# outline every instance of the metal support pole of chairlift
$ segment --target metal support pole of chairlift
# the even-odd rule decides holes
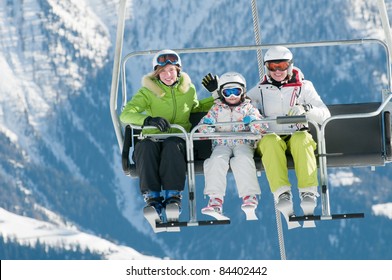
[[[390,25],[387,12],[386,6],[384,0],[377,0],[378,8],[380,13],[382,24],[384,30],[386,43],[387,44],[389,49],[392,49],[392,35],[390,29]],[[390,59],[392,59],[391,54],[390,52]]]
[[[281,260],[286,260],[285,248],[283,231],[282,228],[281,213],[274,206],[275,210],[276,220],[279,245],[280,253]],[[253,24],[255,37],[255,41],[256,45],[261,45],[261,37],[259,25],[258,12],[256,0],[251,0],[252,12]],[[264,75],[263,60],[262,54],[262,50],[261,48],[257,50],[257,58],[259,73],[259,80],[263,80],[262,79]]]
[[[121,125],[117,113],[117,103],[118,91],[120,76],[120,71],[123,43],[125,24],[126,0],[121,0],[118,7],[119,14],[117,30],[116,38],[115,53],[113,68],[112,80],[110,96],[110,108],[112,120],[114,127],[120,150],[122,150],[124,138],[122,131]]]
[[[384,0],[377,0],[378,7],[381,17],[381,19],[385,35],[386,43],[388,48],[389,57],[388,57],[391,62],[392,59],[392,52],[390,51],[389,50],[392,50],[392,36],[390,24],[387,11],[386,5]],[[388,99],[388,95],[391,95],[391,81],[392,79],[391,74],[392,76],[391,71],[389,71],[388,80],[389,81],[388,86],[388,90],[384,90],[383,100],[384,99]],[[388,104],[387,107],[387,111],[392,111],[392,104]],[[392,142],[388,144],[392,145]],[[392,119],[390,121],[392,124]]]
[[[187,137],[187,158],[188,182],[189,204],[189,225],[197,225],[196,203],[196,183],[194,166],[194,162],[193,141],[192,134],[189,134],[191,135]]]
[[[389,50],[392,50],[392,37],[391,28],[388,16],[386,5],[384,0],[377,0],[377,3],[380,14],[381,19],[383,28],[384,29],[385,39],[387,46]],[[391,94],[391,81],[392,79],[390,71],[389,73],[388,80],[389,82],[387,91],[385,91],[386,95]],[[392,58],[392,52],[389,51],[389,59],[391,62]],[[383,96],[384,99],[389,97]]]

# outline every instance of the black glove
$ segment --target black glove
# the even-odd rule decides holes
[[[208,91],[212,93],[218,89],[218,79],[219,79],[217,75],[213,76],[211,73],[208,73],[202,80],[202,84]]]
[[[159,117],[154,117],[148,116],[144,121],[143,125],[146,126],[154,126],[158,128],[161,132],[165,132],[166,131],[170,128],[170,124],[165,118]]]

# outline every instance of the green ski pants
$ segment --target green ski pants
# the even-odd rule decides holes
[[[262,161],[270,187],[271,191],[274,192],[280,188],[286,186],[291,186],[288,177],[287,158],[285,153],[289,153],[292,155],[294,162],[294,167],[298,182],[298,189],[304,188],[318,186],[318,178],[316,158],[314,152],[317,145],[313,139],[311,134],[306,131],[298,131],[290,135],[284,135],[280,136],[274,133],[265,135],[257,144],[257,152],[261,155]]]

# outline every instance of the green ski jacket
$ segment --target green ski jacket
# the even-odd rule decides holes
[[[126,105],[120,115],[121,122],[125,124],[143,125],[144,121],[148,116],[155,117],[162,117],[168,120],[172,124],[176,124],[180,125],[189,132],[191,128],[191,124],[189,120],[191,112],[207,112],[213,104],[214,100],[212,96],[199,101],[197,97],[196,90],[188,74],[182,72],[176,84],[168,86],[163,83],[151,73],[143,77],[142,82],[142,86],[139,90]],[[157,129],[144,129],[142,133],[162,133]],[[177,129],[170,129],[167,133],[176,133],[181,132]]]

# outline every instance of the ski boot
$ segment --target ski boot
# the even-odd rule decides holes
[[[173,222],[179,222],[179,218],[181,211],[181,201],[182,197],[180,191],[176,191],[168,190],[170,191],[165,191],[165,197],[166,197],[164,202],[166,217],[166,219],[168,223]],[[180,227],[169,227],[168,226],[167,231],[180,231]]]
[[[215,197],[210,197],[210,198],[207,206],[201,209],[201,213],[207,215],[211,216],[218,220],[228,220],[230,219],[226,216],[222,214],[223,206],[223,198]]]
[[[155,233],[165,231],[165,229],[163,228],[157,228],[156,225],[158,223],[162,223],[162,221],[163,197],[159,196],[156,194],[153,194],[149,193],[145,195],[145,199],[146,205],[143,210],[144,216],[151,226]]]
[[[281,212],[285,219],[289,230],[292,229],[302,226],[296,221],[289,221],[289,217],[294,215],[293,203],[292,200],[291,193],[292,192],[288,191],[283,193],[279,195],[278,201],[275,206],[277,210]]]
[[[305,217],[306,216],[314,215],[314,210],[317,205],[317,198],[315,193],[311,192],[300,192],[300,197],[301,201],[300,205],[303,211]],[[316,227],[314,220],[305,220],[303,224],[304,229],[305,228],[309,228]]]
[[[258,202],[256,195],[247,195],[242,198],[243,200],[243,204],[242,202],[241,208],[244,212],[246,216],[246,220],[258,220],[258,219],[255,212],[256,208],[257,208]]]

